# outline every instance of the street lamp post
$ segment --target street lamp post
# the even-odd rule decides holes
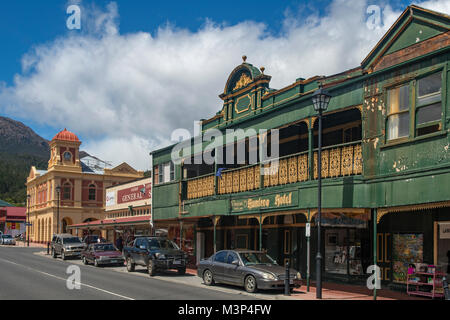
[[[30,225],[29,221],[30,209],[30,200],[31,196],[29,193],[27,196],[27,204],[28,208],[27,213],[27,225],[26,229],[27,243],[27,247],[29,247],[30,240],[29,235]]]
[[[60,197],[61,187],[59,186],[56,187],[57,195],[57,233],[60,234],[60,226],[59,217],[60,201]]]
[[[317,244],[316,267],[316,299],[322,299],[322,266],[321,243],[321,202],[322,198],[321,196],[322,192],[321,173],[321,160],[322,138],[322,113],[327,110],[331,95],[319,85],[319,89],[315,91],[312,97],[314,108],[318,113],[318,161],[318,193],[317,232]]]

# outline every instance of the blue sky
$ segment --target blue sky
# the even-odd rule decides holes
[[[126,33],[140,31],[154,32],[159,26],[170,23],[180,28],[187,28],[193,32],[203,25],[208,18],[217,22],[224,22],[232,25],[247,20],[266,23],[270,31],[274,33],[280,32],[282,21],[287,11],[296,13],[300,16],[306,16],[314,12],[323,14],[331,0],[295,1],[251,0],[241,1],[231,0],[222,2],[210,0],[176,1],[124,0],[116,0],[120,14],[120,25],[121,33]],[[0,52],[0,80],[11,84],[15,73],[21,72],[21,57],[34,46],[53,40],[57,37],[78,31],[67,31],[65,24],[67,18],[66,9],[70,2],[55,0],[36,1],[32,0],[0,1],[0,43],[4,44],[7,49]],[[389,4],[396,9],[404,9],[411,1],[403,0],[389,1]],[[84,1],[83,4],[88,6],[94,4],[102,9],[110,1]],[[371,1],[370,3],[384,3],[384,1]]]
[[[78,134],[87,150],[115,163],[116,157],[111,149],[122,148],[131,140],[130,153],[138,153],[137,158],[126,158],[143,170],[147,164],[135,159],[144,157],[152,149],[168,143],[171,129],[191,126],[190,121],[211,116],[221,108],[217,96],[229,73],[239,62],[243,53],[249,56],[248,62],[265,66],[268,74],[273,76],[272,84],[277,88],[288,85],[297,78],[339,72],[357,65],[411,1],[401,0],[347,0],[281,1],[252,0],[206,1],[163,1],[133,0],[99,1],[15,0],[0,2],[0,42],[3,48],[0,52],[0,114],[22,121],[45,138],[51,139],[57,131],[66,127]],[[376,31],[364,30],[367,5],[381,5],[386,23]],[[82,31],[66,29],[66,8],[74,2],[82,7]],[[315,52],[314,43],[322,41],[334,47],[326,49],[335,56],[326,63],[308,61],[326,51]],[[426,0],[431,7],[447,8],[449,0]],[[172,106],[186,106],[188,117],[177,117]],[[347,57],[348,42],[355,45],[355,53]],[[86,25],[98,21],[100,27],[92,32]],[[174,92],[183,93],[183,99],[172,98]],[[342,44],[330,43],[330,39],[339,39]],[[22,72],[22,65],[32,65],[28,70]],[[136,124],[134,117],[147,125]],[[124,62],[129,55],[136,60]],[[340,34],[329,35],[337,25],[335,32]],[[100,78],[108,75],[107,82]],[[185,79],[178,79],[181,72]],[[74,50],[79,54],[72,57]]]

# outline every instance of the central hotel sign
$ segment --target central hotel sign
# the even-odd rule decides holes
[[[249,197],[251,198],[232,200],[231,203],[231,211],[234,212],[251,211],[256,210],[273,209],[296,206],[298,203],[298,192],[286,192],[288,193],[274,194],[258,197]]]
[[[147,184],[145,185],[141,185],[130,188],[119,190],[117,192],[117,203],[120,204],[126,203],[143,200],[150,199],[151,197],[151,184]]]

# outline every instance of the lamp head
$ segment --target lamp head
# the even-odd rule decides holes
[[[313,104],[315,111],[319,112],[320,111],[326,111],[331,98],[331,94],[320,86],[318,90],[314,92],[313,97],[312,95]]]

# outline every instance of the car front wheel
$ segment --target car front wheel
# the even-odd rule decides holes
[[[85,256],[83,256],[82,261],[85,266],[86,264],[87,266],[88,262]]]
[[[127,271],[129,272],[133,272],[135,268],[135,264],[133,263],[132,262],[131,257],[128,257],[126,261],[127,267]]]
[[[210,270],[206,270],[203,275],[203,279],[205,284],[209,286],[214,285],[214,281],[212,272]]]
[[[99,267],[99,264],[97,259],[94,260],[94,265],[95,267]]]
[[[54,249],[52,249],[52,256],[53,258],[57,258],[57,255]]]
[[[179,276],[180,275],[184,275],[186,272],[186,268],[185,267],[183,268],[179,268],[178,271]]]
[[[257,290],[257,285],[255,277],[251,275],[250,275],[246,277],[245,282],[245,290],[250,293],[255,293]]]
[[[64,251],[62,251],[61,254],[61,258],[62,260],[66,260],[66,257]]]

